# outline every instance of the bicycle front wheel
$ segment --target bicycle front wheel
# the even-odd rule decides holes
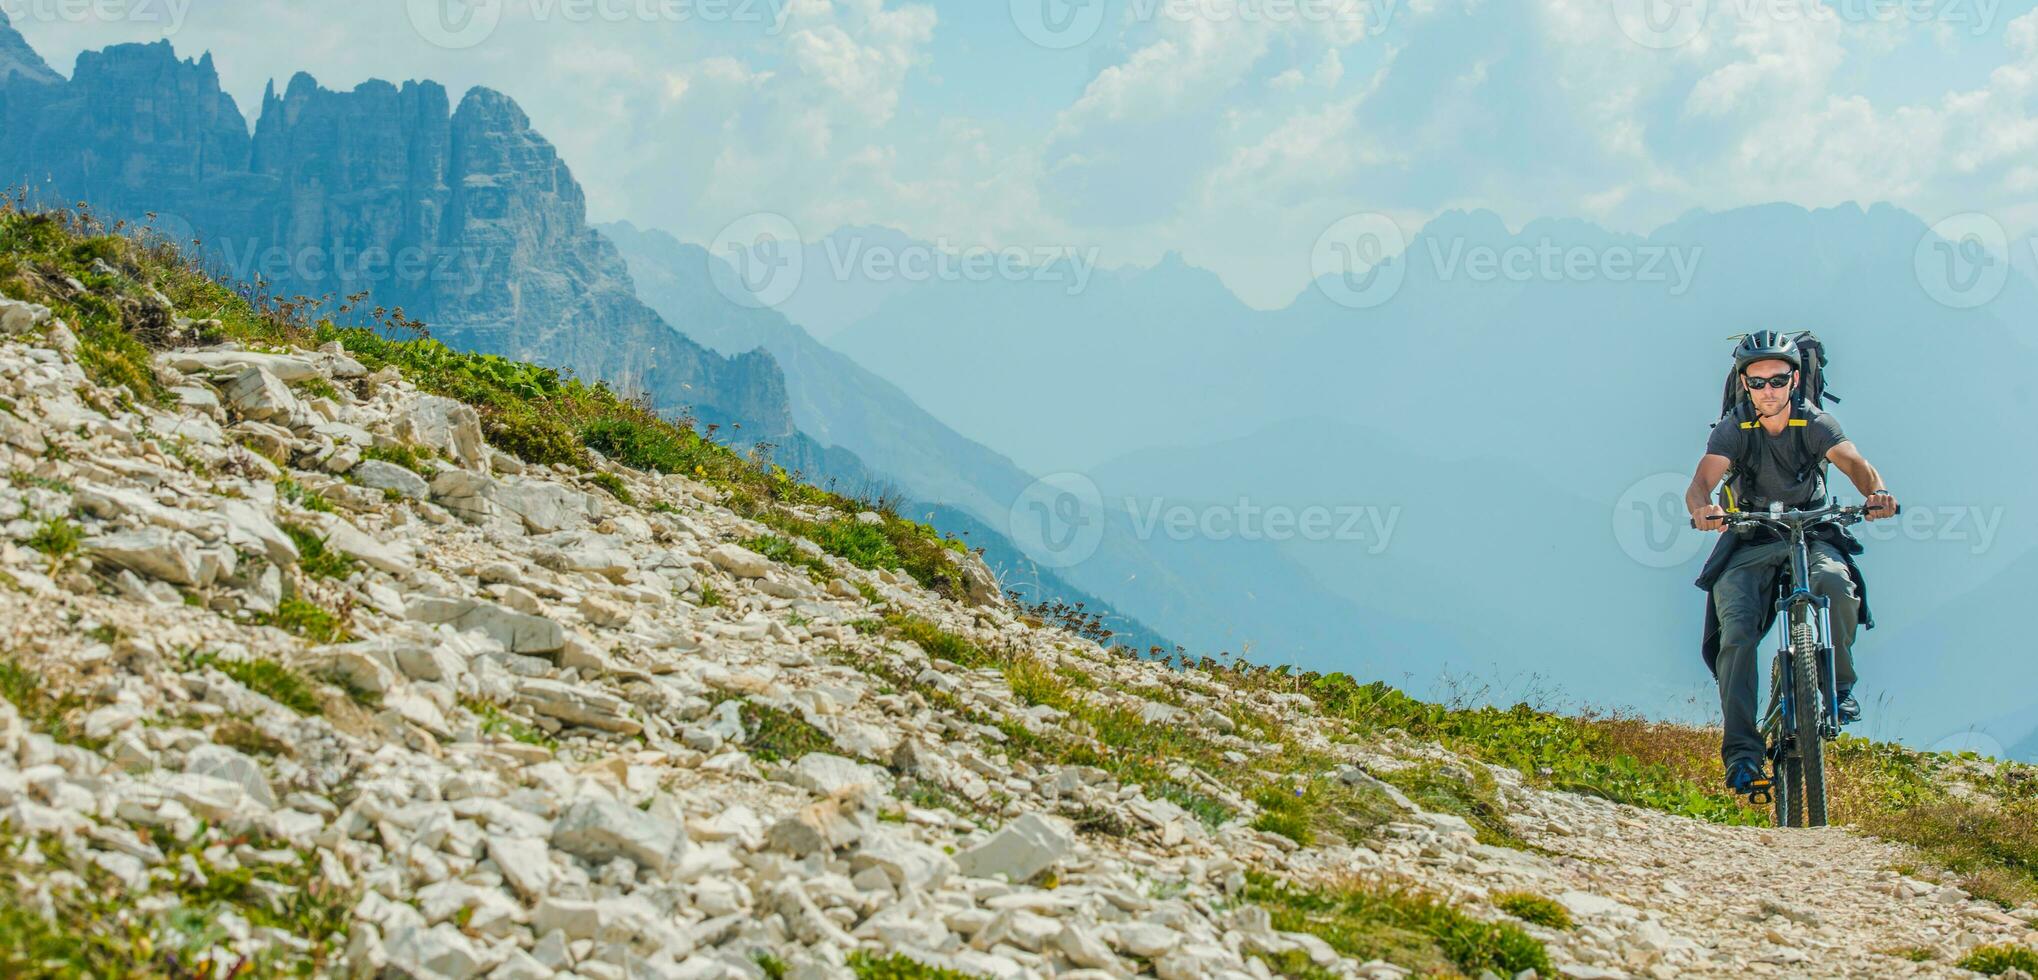
[[[1819,658],[1816,632],[1811,622],[1795,622],[1791,625],[1793,718],[1796,747],[1790,806],[1797,826],[1819,827],[1827,825],[1828,820],[1823,751],[1822,719],[1825,703],[1820,683]]]

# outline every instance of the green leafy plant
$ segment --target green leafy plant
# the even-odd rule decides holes
[[[1573,920],[1565,906],[1553,900],[1532,893],[1515,891],[1499,893],[1491,897],[1494,906],[1504,912],[1524,921],[1554,929],[1568,930],[1574,927]]]
[[[1473,977],[1488,969],[1507,977],[1529,968],[1548,976],[1554,971],[1545,946],[1513,924],[1480,922],[1441,899],[1411,887],[1351,879],[1305,887],[1250,871],[1243,899],[1267,908],[1276,930],[1306,932],[1318,937],[1342,954],[1362,961],[1380,958],[1422,973],[1460,971]]]
[[[832,738],[796,714],[765,705],[744,701],[740,709],[740,716],[748,736],[745,746],[752,756],[762,761],[795,761],[812,752],[839,753]]]
[[[183,668],[188,671],[215,669],[253,690],[301,714],[314,715],[322,713],[313,685],[306,676],[270,658],[230,659],[215,651],[189,653],[183,659]]]
[[[292,540],[299,553],[299,568],[307,575],[316,578],[343,580],[351,576],[359,567],[352,557],[329,547],[327,538],[302,525],[285,521],[277,525]]]
[[[49,517],[23,542],[28,547],[44,554],[53,560],[59,560],[77,553],[84,538],[82,528],[70,520],[60,517]]]
[[[320,644],[345,642],[350,637],[340,616],[300,596],[286,596],[279,603],[277,611],[267,619],[270,624],[311,641]]]
[[[1974,947],[1955,964],[1960,968],[1991,976],[1999,975],[2013,970],[2019,970],[2028,975],[2038,975],[2038,949],[2015,944],[2003,943]]]

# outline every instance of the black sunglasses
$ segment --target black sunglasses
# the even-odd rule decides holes
[[[1750,376],[1744,376],[1744,382],[1749,390],[1761,390],[1766,387],[1787,388],[1794,377],[1795,372],[1787,372],[1784,374],[1766,378]]]

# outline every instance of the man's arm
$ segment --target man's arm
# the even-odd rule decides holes
[[[1706,454],[1700,461],[1686,495],[1687,509],[1694,523],[1699,529],[1707,531],[1722,531],[1726,525],[1717,519],[1725,512],[1712,499],[1712,494],[1732,462],[1726,455]]]
[[[1876,469],[1863,457],[1851,441],[1842,441],[1827,451],[1827,458],[1846,475],[1867,500],[1869,508],[1866,516],[1872,521],[1895,515],[1897,508],[1897,499],[1887,492]]]

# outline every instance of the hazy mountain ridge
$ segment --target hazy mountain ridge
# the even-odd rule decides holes
[[[268,91],[253,130],[221,86],[210,57],[180,61],[168,41],[82,52],[71,80],[47,83],[14,78],[0,87],[0,118],[15,137],[0,144],[0,172],[25,183],[33,200],[88,203],[103,215],[152,222],[169,237],[203,239],[208,262],[242,281],[265,280],[274,295],[338,296],[366,289],[370,304],[402,309],[450,345],[527,358],[644,392],[661,411],[692,413],[706,422],[741,423],[759,440],[792,436],[782,377],[767,356],[718,357],[671,329],[639,302],[615,249],[585,224],[585,197],[569,169],[509,97],[477,86],[452,107],[444,88],[432,82],[366,82],[347,92],[328,91],[300,72],[281,93]]]

